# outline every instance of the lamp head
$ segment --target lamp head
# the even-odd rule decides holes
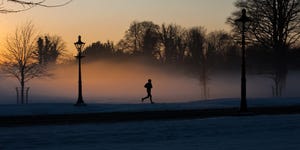
[[[78,37],[78,41],[74,43],[75,46],[78,51],[79,53],[83,47],[84,47],[85,43],[81,41],[81,37],[80,34]]]
[[[251,20],[246,14],[246,9],[242,9],[242,13],[241,17],[235,20],[235,22],[241,31],[243,30],[243,28],[246,30],[249,28]]]

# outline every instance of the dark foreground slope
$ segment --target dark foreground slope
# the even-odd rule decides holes
[[[236,108],[227,108],[205,109],[193,109],[171,110],[165,110],[143,111],[135,111],[127,112],[128,111],[113,112],[85,113],[69,114],[29,115],[20,116],[0,116],[0,126],[20,126],[43,125],[70,124],[89,123],[104,123],[113,122],[136,121],[155,120],[186,119],[207,118],[214,117],[237,116],[243,116],[266,115],[270,115],[293,114],[300,114],[300,105],[293,106],[281,106],[283,107],[275,106],[257,107],[253,107],[249,108],[248,112],[241,112]]]

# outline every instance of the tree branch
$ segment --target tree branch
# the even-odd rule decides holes
[[[59,7],[64,6],[72,2],[72,0],[69,0],[61,4],[52,5],[46,4],[45,4],[47,0],[40,0],[36,2],[31,1],[19,0],[7,0],[7,3],[13,3],[18,6],[18,5],[22,7],[23,8],[11,8],[13,9],[7,8],[9,7],[4,5],[6,4],[2,1],[0,4],[1,8],[0,6],[0,13],[15,13],[25,11],[32,9],[32,8],[37,6],[44,7],[49,7],[47,8],[54,7]]]

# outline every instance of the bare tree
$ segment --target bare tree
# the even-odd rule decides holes
[[[46,68],[38,63],[38,60],[35,54],[36,47],[36,43],[37,35],[33,24],[29,22],[22,26],[17,28],[13,34],[7,38],[7,51],[1,54],[3,60],[1,69],[6,73],[11,76],[17,79],[20,84],[21,88],[21,103],[24,104],[24,96],[25,98],[24,92],[25,84],[32,79],[46,75]]]
[[[58,7],[66,5],[72,1],[73,0],[67,0],[61,3],[57,4],[53,4],[47,3],[47,0],[1,0],[0,7],[0,13],[14,13],[18,12],[25,11],[38,6],[43,7]]]
[[[149,33],[154,34],[158,34],[159,30],[159,26],[150,21],[146,21],[140,22],[139,22],[136,21],[132,22],[129,28],[126,32],[124,37],[118,44],[118,48],[123,50],[132,52],[134,54],[142,53],[143,51],[145,36],[147,32],[149,36]]]
[[[236,8],[244,8],[247,10],[247,14],[251,17],[252,22],[247,33],[250,40],[257,42],[266,47],[273,50],[273,56],[274,54],[273,62],[274,72],[271,77],[274,81],[275,85],[275,88],[273,88],[275,95],[280,95],[285,82],[288,71],[287,62],[287,55],[288,49],[296,46],[299,41],[300,37],[300,0],[236,0]],[[228,20],[234,27],[234,19],[240,16],[240,12],[234,12]]]
[[[207,54],[210,55],[217,55],[222,56],[223,59],[226,60],[228,59],[228,56],[233,54],[232,51],[234,51],[237,49],[237,45],[232,35],[228,33],[223,30],[217,30],[219,31],[215,31],[211,32],[208,34],[206,39],[207,43]]]
[[[267,47],[278,51],[284,55],[286,49],[294,45],[300,38],[300,4],[299,0],[237,0],[236,4],[235,4],[237,8],[247,8],[247,13],[252,19],[252,23],[248,32],[251,39],[256,41]],[[240,11],[234,11],[232,16],[228,18],[228,22],[235,28],[234,19],[240,17]]]
[[[160,35],[159,37],[159,32],[156,30],[147,29],[145,34],[143,38],[143,40],[142,51],[145,56],[151,59],[156,59],[155,56],[157,53],[160,57],[159,43]]]
[[[206,38],[206,31],[204,27],[193,27],[195,28],[191,28],[188,32],[188,46],[189,52],[192,58],[194,64],[202,64],[205,60],[205,52],[204,45],[206,41],[205,36]]]
[[[166,63],[171,63],[178,62],[182,61],[185,53],[186,42],[185,44],[186,36],[186,30],[180,26],[178,25],[173,24],[167,25],[163,24],[161,28],[161,32],[160,37],[161,42],[164,48],[164,58]]]

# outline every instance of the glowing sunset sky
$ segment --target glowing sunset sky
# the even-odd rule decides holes
[[[28,11],[19,13],[5,14],[1,14],[0,25],[0,42],[2,47],[7,34],[13,32],[17,25],[23,24],[29,20],[36,26],[40,33],[49,33],[61,36],[67,44],[69,50],[75,51],[73,44],[77,39],[78,34],[82,35],[83,39],[88,45],[99,40],[102,41],[112,40],[116,43],[123,37],[124,33],[132,21],[145,21],[143,20],[152,21],[160,26],[163,22],[167,24],[174,23],[185,27],[200,26],[204,26],[210,31],[220,29],[229,30],[229,26],[225,24],[226,19],[234,9],[233,3],[237,0],[72,0],[74,1],[64,7],[52,8],[34,8]],[[49,0],[51,1],[62,2],[58,0]]]

